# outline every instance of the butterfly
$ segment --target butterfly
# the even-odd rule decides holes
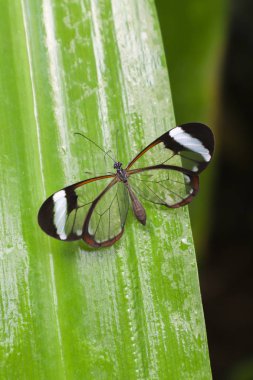
[[[212,131],[206,125],[199,123],[188,123],[176,127],[163,134],[152,142],[138,154],[134,158],[124,169],[122,163],[114,160],[113,168],[115,172],[87,179],[66,187],[52,194],[42,205],[38,214],[38,222],[43,231],[54,238],[64,241],[73,241],[81,239],[93,248],[108,247],[120,239],[123,234],[130,203],[136,219],[145,226],[147,217],[143,202],[150,202],[156,205],[160,205],[170,208],[178,208],[191,202],[199,189],[199,175],[208,165],[213,155],[214,147],[214,139]]]

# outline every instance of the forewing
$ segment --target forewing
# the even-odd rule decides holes
[[[83,231],[83,238],[86,243],[94,247],[101,247],[110,246],[120,239],[124,231],[124,227],[129,207],[129,199],[126,187],[121,181],[107,191],[103,192],[93,203],[91,206],[86,219]]]
[[[82,181],[67,187],[51,195],[42,205],[38,214],[38,221],[41,228],[49,235],[60,240],[70,241],[77,240],[82,238],[85,219],[94,200],[109,186],[111,187],[115,180],[113,175],[106,175]]]
[[[159,165],[152,167],[148,167],[144,169],[139,169],[128,172],[129,176],[128,181],[130,185],[140,200],[144,199],[155,204],[163,205],[167,207],[174,208],[180,207],[191,202],[193,198],[198,192],[199,184],[198,175],[186,169],[167,165]]]
[[[181,167],[194,172],[199,173],[204,170],[212,158],[214,147],[214,138],[211,130],[206,125],[199,123],[189,123],[176,127],[165,133],[149,145],[134,158],[128,165],[127,170],[131,169],[142,168],[146,166],[152,166],[164,164]],[[180,155],[181,160],[178,159]]]

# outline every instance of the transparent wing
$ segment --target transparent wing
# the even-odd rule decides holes
[[[77,240],[82,238],[85,219],[93,202],[102,192],[106,193],[116,182],[114,175],[105,175],[82,181],[67,187],[51,195],[42,205],[38,214],[38,222],[41,228],[49,235],[57,239],[68,241]]]
[[[129,177],[128,180],[129,184],[139,198],[149,201],[155,204],[163,205],[172,208],[180,207],[191,202],[193,198],[198,192],[199,184],[198,175],[186,169],[167,165],[156,165],[158,166],[149,167],[142,169],[130,170],[128,173]]]
[[[189,123],[176,127],[165,133],[150,144],[135,157],[128,165],[127,170],[132,169],[142,168],[146,166],[165,165],[170,165],[184,168],[195,173],[199,173],[204,170],[209,163],[212,157],[214,148],[214,138],[211,130],[206,125],[198,123]]]
[[[85,242],[94,247],[101,247],[110,246],[120,239],[124,231],[124,227],[129,207],[129,198],[127,189],[123,182],[117,182],[115,186],[111,187],[108,191],[104,191],[92,204],[87,215],[83,231],[83,238]]]

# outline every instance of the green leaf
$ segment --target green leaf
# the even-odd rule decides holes
[[[90,176],[87,171],[98,173],[106,171],[104,157],[98,149],[73,133],[78,131],[87,135],[107,150],[111,149],[125,164],[142,148],[154,138],[175,125],[164,53],[154,4],[152,0],[108,1],[78,1],[22,0],[18,2],[1,2],[0,45],[2,50],[0,57],[1,82],[0,91],[0,158],[0,201],[1,315],[0,378],[11,379],[211,379],[204,321],[199,289],[196,262],[187,208],[170,211],[147,206],[148,221],[146,228],[129,215],[124,235],[120,241],[110,248],[97,251],[87,249],[83,242],[67,243],[54,240],[43,233],[37,223],[37,212],[42,202],[53,192],[67,185]]]

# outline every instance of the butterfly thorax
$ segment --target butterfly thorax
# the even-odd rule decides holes
[[[127,175],[125,170],[123,169],[122,168],[122,163],[120,162],[115,162],[114,165],[114,169],[118,170],[117,171],[117,176],[119,180],[123,182],[127,182]]]

